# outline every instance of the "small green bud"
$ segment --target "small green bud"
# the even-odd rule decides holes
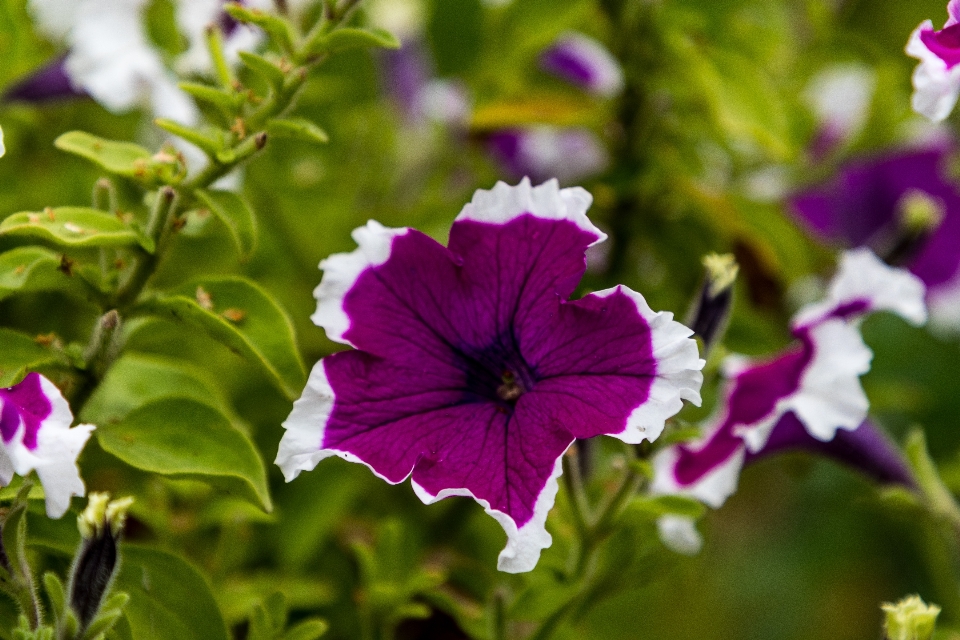
[[[884,629],[887,640],[929,640],[934,632],[936,619],[942,608],[936,605],[927,605],[917,594],[903,599],[894,604],[885,603],[880,606],[885,613]]]

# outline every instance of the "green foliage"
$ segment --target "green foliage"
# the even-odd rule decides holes
[[[132,635],[136,640],[167,640],[174,638],[185,640],[228,640],[229,635],[209,585],[199,571],[188,562],[168,552],[127,544],[124,549],[124,559],[115,586],[131,597],[124,613]]]
[[[154,245],[153,241],[139,233],[114,215],[91,209],[75,207],[49,208],[42,212],[23,212],[14,214],[4,219],[0,226],[0,236],[40,240],[64,247],[127,247],[139,245],[149,252],[153,251]]]
[[[134,179],[148,185],[170,182],[179,178],[181,169],[178,165],[176,159],[156,157],[146,149],[134,144],[103,139],[81,131],[72,131],[61,136],[54,142],[58,149],[84,158],[96,164],[110,173]]]
[[[140,310],[173,319],[203,331],[249,361],[260,366],[268,379],[291,399],[298,395],[305,381],[305,369],[297,349],[292,324],[284,311],[266,291],[252,281],[238,277],[221,277],[198,280],[167,294],[157,294],[141,303]]]
[[[95,432],[101,448],[134,467],[165,476],[203,480],[249,500],[269,511],[271,504],[263,462],[250,440],[241,432],[231,425],[227,417],[212,407],[186,398],[163,398],[140,406],[117,422],[103,425]]]
[[[255,247],[257,236],[256,218],[248,203],[241,197],[229,191],[199,190],[194,194],[206,207],[224,223],[236,245],[242,259],[248,259]]]

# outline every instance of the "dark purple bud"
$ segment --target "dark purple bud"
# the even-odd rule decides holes
[[[697,299],[690,314],[689,326],[704,342],[704,351],[708,352],[718,338],[722,336],[731,312],[733,300],[733,286],[740,268],[732,254],[709,254],[703,258],[706,275]]]

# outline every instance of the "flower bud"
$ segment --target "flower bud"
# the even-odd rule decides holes
[[[71,571],[69,591],[71,607],[84,630],[94,620],[107,593],[117,570],[119,558],[118,548],[127,512],[134,499],[129,497],[114,501],[109,500],[109,493],[90,493],[87,507],[78,518],[78,528],[83,538]]]
[[[733,296],[733,285],[740,269],[732,254],[708,254],[702,261],[706,272],[704,282],[692,312],[688,324],[704,342],[704,351],[708,352],[714,343],[723,333],[732,308]]]
[[[885,613],[884,633],[887,640],[929,640],[934,632],[936,619],[942,608],[936,605],[927,605],[917,594],[903,599],[895,604],[887,603],[880,606]]]

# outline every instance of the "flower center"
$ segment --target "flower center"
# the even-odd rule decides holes
[[[525,391],[524,387],[512,371],[506,370],[501,377],[502,384],[497,389],[497,394],[500,399],[509,403],[515,403],[518,399]]]

